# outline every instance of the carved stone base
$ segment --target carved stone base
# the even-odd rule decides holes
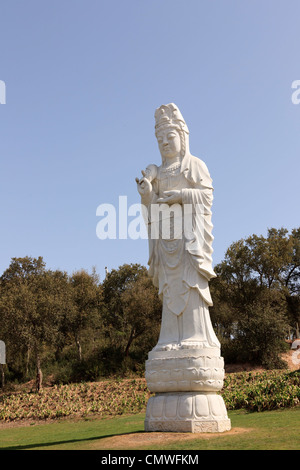
[[[145,425],[145,431],[180,432],[190,432],[194,433],[223,432],[231,429],[231,422],[227,415],[227,411],[222,397],[216,393],[210,392],[196,393],[198,392],[179,392],[177,393],[159,393],[149,399],[147,406]]]
[[[222,389],[224,376],[224,359],[220,356],[220,352],[219,348],[204,348],[200,349],[188,349],[169,351],[153,351],[149,353],[149,358],[146,362],[146,372],[145,374],[148,388],[152,392],[158,393],[165,392],[216,392]]]

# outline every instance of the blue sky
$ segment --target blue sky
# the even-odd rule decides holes
[[[94,265],[103,279],[105,266],[111,269],[126,263],[136,262],[147,265],[148,240],[99,240],[96,235],[96,208],[103,203],[118,204],[119,195],[127,195],[129,205],[139,202],[134,178],[150,163],[160,164],[160,156],[154,134],[154,111],[160,104],[177,103],[189,127],[191,153],[206,161],[215,187],[213,211],[214,237],[214,263],[220,262],[231,242],[255,233],[266,235],[268,227],[299,227],[299,195],[300,106],[292,103],[292,81],[300,79],[299,50],[300,1],[262,0],[109,0],[11,0],[1,3],[0,56],[0,79],[6,83],[6,105],[0,105],[1,205],[0,274],[8,267],[12,257],[43,256],[48,268],[72,271],[83,268],[90,271]]]

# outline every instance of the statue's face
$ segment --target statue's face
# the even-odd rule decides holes
[[[178,132],[175,128],[169,127],[164,127],[159,130],[156,135],[161,155],[164,158],[173,158],[180,154],[181,146],[181,141],[180,136]]]

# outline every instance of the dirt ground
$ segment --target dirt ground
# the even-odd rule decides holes
[[[187,441],[197,439],[201,439],[206,440],[221,436],[222,435],[236,435],[251,431],[251,428],[239,428],[237,427],[223,433],[179,433],[163,432],[135,433],[110,437],[108,438],[102,439],[94,444],[93,449],[100,449],[104,450],[113,449],[137,449],[140,447],[161,444],[169,444],[175,441]]]
[[[282,357],[283,360],[287,362],[288,366],[288,369],[292,371],[297,370],[300,368],[300,363],[296,364],[295,363],[295,357],[293,360],[293,351],[288,351],[288,352],[283,354]],[[300,362],[300,349],[299,351],[299,355],[297,355],[297,358]]]

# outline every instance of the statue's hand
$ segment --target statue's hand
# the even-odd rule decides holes
[[[152,186],[151,182],[144,176],[146,175],[144,171],[142,171],[143,176],[144,177],[140,179],[138,178],[135,179],[137,184],[137,188],[139,193],[142,197],[143,198],[149,197],[152,191]]]
[[[169,191],[165,191],[164,193],[164,197],[159,198],[157,201],[159,203],[166,203],[170,205],[173,204],[177,203],[181,204],[182,202],[182,194],[181,190],[171,190]]]

